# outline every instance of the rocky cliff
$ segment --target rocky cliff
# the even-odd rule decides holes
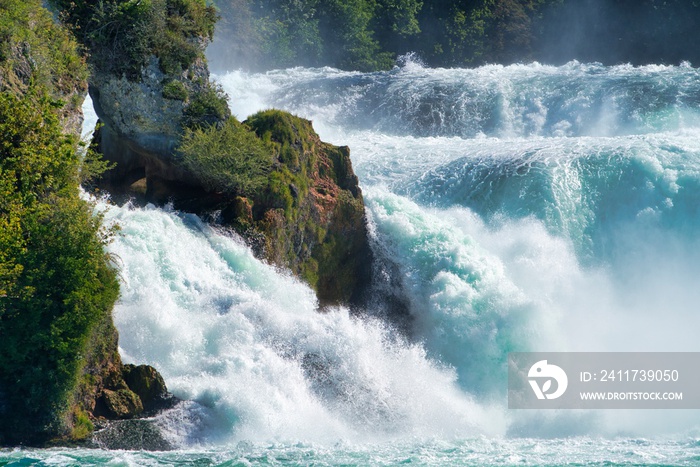
[[[86,360],[91,360],[101,338],[116,339],[116,331],[102,333],[97,331],[102,322],[111,322],[111,308],[118,294],[116,277],[102,248],[99,220],[93,218],[90,206],[79,198],[78,183],[81,172],[77,144],[82,122],[81,107],[87,87],[87,67],[69,33],[54,23],[54,19],[38,0],[1,2],[0,10],[0,188],[0,337],[0,444],[40,444],[56,438],[76,440],[88,434],[91,423],[79,400],[79,393],[95,393],[94,387],[80,382]]]
[[[79,183],[90,177],[90,164],[85,164],[78,144],[82,120],[81,108],[87,89],[88,68],[71,34],[56,23],[53,15],[43,8],[40,0],[0,1],[0,180],[0,383],[0,445],[44,445],[48,443],[80,442],[88,438],[99,420],[127,418],[149,413],[173,403],[161,378],[153,368],[122,366],[117,349],[118,336],[110,314],[119,292],[116,272],[103,248],[108,239],[90,204],[80,198]]]
[[[0,2],[0,192],[0,349],[0,445],[84,441],[108,419],[118,420],[95,438],[100,445],[116,447],[147,447],[131,444],[124,433],[136,430],[150,439],[148,446],[163,449],[168,446],[151,427],[128,419],[152,413],[173,403],[163,380],[152,367],[123,365],[118,355],[118,336],[110,315],[119,290],[116,272],[103,246],[110,238],[88,204],[80,198],[79,184],[90,178],[92,164],[85,164],[77,145],[86,80],[101,122],[94,145],[114,167],[101,178],[102,188],[157,203],[174,202],[177,208],[202,214],[242,235],[260,257],[292,271],[316,289],[322,305],[357,302],[368,278],[370,260],[362,197],[346,148],[323,144],[309,122],[280,111],[260,112],[242,124],[231,117],[224,93],[210,82],[203,51],[215,23],[215,12],[202,0],[103,1],[53,0],[57,15],[68,25],[89,55],[87,66],[72,38],[38,0]]]
[[[242,124],[231,118],[224,92],[210,82],[204,54],[209,28],[195,19],[205,3],[191,0],[184,2],[161,1],[163,12],[158,13],[159,3],[153,3],[153,10],[139,13],[147,17],[167,16],[166,28],[178,17],[178,24],[190,21],[184,43],[195,50],[190,60],[173,60],[173,51],[162,46],[156,37],[148,40],[140,58],[129,57],[131,66],[118,68],[93,59],[89,88],[101,125],[95,136],[95,146],[114,167],[101,179],[100,188],[109,191],[118,200],[123,195],[147,202],[174,203],[175,208],[204,215],[220,213],[214,220],[232,228],[249,242],[258,256],[290,270],[316,288],[321,305],[357,302],[368,279],[370,263],[362,197],[346,148],[322,143],[309,122],[280,111],[262,112]],[[99,41],[87,35],[85,44],[94,49],[93,57],[104,57]],[[256,169],[244,165],[252,156],[240,148],[244,144],[254,149]],[[74,13],[75,21],[90,25],[83,18],[90,10],[78,10]],[[171,9],[174,4],[191,6]]]

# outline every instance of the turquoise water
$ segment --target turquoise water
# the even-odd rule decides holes
[[[700,460],[700,451],[697,440],[671,441],[656,441],[645,439],[625,439],[613,440],[590,438],[547,440],[523,439],[490,439],[481,438],[455,442],[437,441],[421,443],[402,443],[391,445],[370,445],[351,447],[341,444],[329,447],[321,447],[300,444],[294,445],[270,444],[257,445],[246,443],[227,449],[194,449],[165,453],[65,450],[20,451],[0,452],[0,466],[89,466],[106,465],[118,467],[147,466],[170,466],[225,467],[259,465],[284,466],[367,466],[371,465],[384,466],[412,465],[419,466],[560,466],[696,466]]]
[[[98,204],[108,222],[118,222],[122,233],[109,248],[119,262],[123,293],[114,313],[124,361],[153,364],[162,372],[170,390],[187,402],[153,420],[177,451],[152,453],[65,449],[0,451],[0,465],[700,465],[697,411],[518,411],[506,409],[506,356],[512,351],[698,351],[700,252],[700,71],[689,66],[605,67],[594,64],[488,66],[476,69],[429,69],[411,61],[389,72],[365,74],[327,69],[289,69],[260,74],[234,72],[216,77],[231,97],[231,109],[240,119],[263,108],[281,107],[312,120],[324,141],[348,145],[364,194],[376,264],[375,302],[357,315],[341,307],[319,315],[314,294],[300,281],[255,259],[242,241],[204,224],[197,217],[155,207],[113,206],[102,200]],[[389,294],[404,298],[410,315],[399,321],[384,312],[382,298]]]

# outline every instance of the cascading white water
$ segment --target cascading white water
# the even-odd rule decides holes
[[[389,336],[381,322],[355,320],[343,308],[318,314],[314,294],[307,286],[254,258],[247,246],[204,225],[197,217],[154,209],[104,206],[107,222],[118,222],[123,230],[110,249],[118,258],[123,281],[121,301],[115,312],[115,321],[120,333],[120,345],[125,361],[148,362],[160,369],[170,388],[180,398],[197,401],[163,416],[162,424],[177,443],[229,443],[240,439],[332,442],[402,436],[452,436],[502,430],[502,426],[488,422],[482,409],[455,385],[453,371],[427,359],[423,348]]]
[[[227,444],[241,440],[347,442],[417,437],[462,438],[480,434],[555,434],[675,431],[693,425],[694,413],[629,413],[607,421],[605,414],[508,414],[505,410],[505,359],[508,351],[539,350],[695,351],[700,293],[697,288],[700,190],[700,73],[692,67],[605,67],[573,63],[558,68],[539,65],[490,66],[472,70],[434,70],[411,62],[387,73],[363,74],[327,69],[294,69],[254,75],[236,72],[216,77],[230,94],[232,111],[240,118],[266,107],[280,107],[311,119],[324,140],[350,146],[353,163],[362,183],[375,248],[395,261],[412,318],[409,337],[397,336],[380,319],[352,318],[343,308],[319,315],[311,290],[291,277],[256,260],[242,243],[212,229],[194,217],[152,208],[101,206],[123,230],[110,248],[120,259],[123,294],[115,313],[124,360],[157,365],[175,395],[198,402],[163,416],[160,422],[177,442]]]

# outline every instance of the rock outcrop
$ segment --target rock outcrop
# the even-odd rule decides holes
[[[252,115],[244,124],[257,134],[260,139],[267,142],[273,163],[264,187],[245,197],[208,186],[199,174],[188,172],[178,162],[177,153],[155,160],[149,157],[133,158],[134,152],[126,147],[121,159],[114,157],[113,147],[125,146],[123,141],[114,140],[111,133],[105,134],[105,127],[99,130],[99,149],[113,154],[109,159],[117,163],[117,168],[110,175],[103,188],[159,204],[171,203],[178,209],[203,215],[219,213],[217,222],[232,228],[248,241],[258,257],[290,270],[316,290],[321,305],[358,304],[369,281],[371,259],[362,194],[352,167],[348,148],[335,146],[322,142],[309,121],[281,111],[271,110]]]
[[[316,289],[321,304],[358,303],[369,281],[371,262],[362,194],[353,171],[348,147],[338,147],[322,142],[313,129],[310,121],[280,111],[270,110],[253,115],[246,122],[260,137],[273,143],[275,155],[275,167],[270,177],[274,180],[258,198],[235,202],[231,208],[222,213],[225,222],[240,226],[260,255],[281,266],[286,266]],[[256,243],[257,233],[262,233],[264,241]]]
[[[144,410],[144,414],[154,414],[162,410],[172,407],[178,400],[168,392],[164,379],[154,367],[147,365],[137,365],[127,364],[122,367],[122,374],[125,382],[131,391],[135,393],[141,402]]]
[[[118,352],[118,333],[112,322],[111,316],[106,316],[90,337],[86,363],[82,370],[82,376],[74,402],[75,409],[86,412],[93,422],[108,420],[121,420],[153,415],[159,411],[172,407],[177,403],[177,399],[169,393],[162,377],[155,368],[147,365],[124,365]]]
[[[228,106],[219,89],[210,84],[208,70],[202,58],[195,60],[187,69],[176,75],[164,73],[158,57],[151,55],[136,77],[118,76],[98,71],[90,79],[90,92],[102,126],[95,132],[95,146],[115,167],[107,172],[100,183],[100,188],[109,191],[118,202],[125,197],[158,204],[173,203],[176,209],[204,215],[220,212],[217,221],[232,228],[247,240],[259,257],[281,267],[287,268],[310,284],[317,292],[321,305],[359,303],[369,277],[371,263],[361,191],[353,171],[348,147],[337,147],[322,142],[308,121],[280,111],[260,112],[243,123],[267,147],[271,166],[262,188],[249,192],[230,188],[226,183],[212,184],[206,177],[183,164],[179,147],[185,132],[222,128],[230,123],[230,111],[216,110],[218,105]],[[181,94],[168,89],[177,86]]]
[[[115,163],[115,167],[104,176],[102,181],[105,188],[118,192],[124,186],[128,187],[140,179],[153,180],[178,181],[191,184],[195,181],[176,165],[175,155],[187,116],[198,97],[217,92],[209,85],[209,73],[203,59],[199,58],[186,70],[176,76],[163,73],[157,56],[150,55],[137,81],[99,71],[91,74],[89,90],[101,126],[96,134],[101,152],[107,161]],[[211,124],[229,117],[230,113],[226,108],[203,116]]]

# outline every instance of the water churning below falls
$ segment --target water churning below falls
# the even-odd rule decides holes
[[[694,465],[700,458],[696,411],[515,411],[506,409],[506,356],[513,351],[699,351],[700,301],[700,70],[687,66],[605,67],[594,64],[487,66],[475,69],[430,69],[410,62],[389,72],[367,74],[329,69],[291,69],[258,74],[235,72],[215,77],[230,95],[232,112],[241,119],[260,109],[278,107],[310,119],[324,140],[348,146],[364,193],[373,246],[379,257],[392,258],[394,280],[389,282],[408,303],[410,319],[403,335],[372,306],[358,318],[341,308],[319,315],[313,293],[303,283],[255,259],[243,242],[223,234],[190,215],[154,208],[100,206],[123,230],[109,249],[119,258],[123,287],[115,317],[124,361],[153,364],[161,370],[171,391],[190,401],[156,420],[180,450],[169,454],[84,453],[80,451],[34,452],[48,463],[73,465],[54,458],[64,456],[92,466],[103,458],[116,465],[172,464],[219,465],[393,464],[444,465]]]

